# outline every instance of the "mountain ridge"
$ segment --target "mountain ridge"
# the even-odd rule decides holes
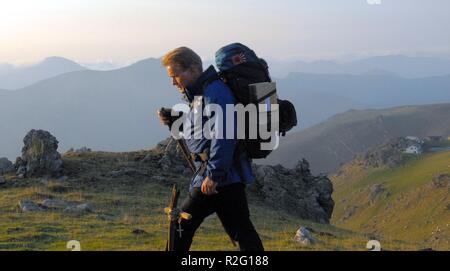
[[[18,66],[6,65],[6,68],[0,70],[0,88],[3,89],[12,89],[10,90],[19,89],[28,86],[45,79],[51,78],[55,76],[69,72],[81,70],[85,70],[86,68],[75,62],[66,58],[55,56],[48,57],[34,64],[30,65]]]
[[[311,161],[313,172],[332,172],[338,169],[340,164],[348,162],[353,159],[356,154],[363,152],[382,143],[387,139],[402,136],[427,136],[450,135],[450,103],[430,105],[393,107],[388,109],[352,110],[338,114],[319,124],[305,130],[288,135],[281,143],[279,147],[265,160],[257,161],[263,164],[274,164],[279,163],[288,167],[292,167],[291,159],[298,159],[303,157]]]

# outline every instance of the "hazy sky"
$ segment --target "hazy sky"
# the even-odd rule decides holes
[[[81,62],[110,60],[118,62],[130,62],[149,57],[159,57],[168,50],[183,45],[190,46],[204,57],[210,59],[218,48],[228,43],[238,41],[249,45],[266,57],[281,59],[301,58],[306,59],[331,58],[354,55],[359,56],[402,53],[412,55],[420,53],[450,55],[450,0],[381,0],[381,5],[369,5],[366,0],[226,0],[26,0],[0,0],[0,62],[31,62],[53,55],[63,56]]]

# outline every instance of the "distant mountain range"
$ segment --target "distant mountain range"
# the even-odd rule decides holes
[[[144,148],[152,146],[168,135],[167,128],[160,125],[154,112],[162,106],[171,106],[180,102],[180,95],[173,87],[158,59],[146,59],[120,69],[105,71],[86,70],[80,66],[72,65],[78,71],[68,72],[45,79],[26,87],[9,91],[0,91],[0,115],[3,119],[0,123],[0,156],[6,156],[13,160],[20,152],[21,139],[31,129],[47,129],[62,141],[60,151],[85,146],[98,150],[125,151]],[[276,80],[280,99],[290,99],[296,106],[300,124],[292,133],[315,125],[338,113],[351,109],[382,108],[408,104],[413,105],[450,102],[450,76],[439,76],[416,79],[406,79],[390,75],[303,74],[299,73],[291,73],[288,77]],[[320,169],[331,169],[319,165]],[[289,159],[280,157],[281,161]],[[54,63],[59,61],[48,61]]]
[[[310,73],[317,74],[342,74],[365,75],[395,75],[407,78],[418,78],[445,75],[450,74],[450,60],[437,58],[425,57],[413,57],[401,55],[389,55],[385,56],[377,56],[354,61],[344,62],[332,61],[324,60],[308,62],[302,61],[270,61],[271,73],[277,77],[283,77],[292,72]]]
[[[21,66],[16,66],[8,64],[0,64],[0,89],[18,89],[35,83],[42,80],[46,79],[65,73],[75,71],[85,70],[86,68],[68,59],[60,57],[48,57],[42,61],[33,65]]]
[[[309,62],[303,61],[286,61],[268,60],[271,73],[274,78],[283,78],[292,73],[321,74],[327,75],[332,74],[361,75],[397,76],[407,78],[418,78],[447,75],[450,75],[450,60],[446,59],[427,57],[414,57],[399,55],[388,55],[386,56],[377,56],[354,61],[347,61],[321,60]],[[123,63],[118,63],[110,61],[88,62],[77,63],[74,61],[61,57],[49,57],[33,65],[17,66],[7,63],[0,63],[0,89],[19,89],[30,85],[42,80],[50,78],[68,72],[84,70],[87,68],[93,70],[111,70],[121,68],[125,66]],[[207,60],[204,66],[213,64],[213,61]]]
[[[406,105],[414,105],[450,102],[450,75],[444,76],[413,79],[406,79],[389,75],[355,75],[333,74],[311,74],[291,73],[288,77],[277,81],[280,99],[288,98],[296,105],[300,121],[300,128],[307,128],[322,121],[335,114],[351,109],[362,109],[371,108],[378,109]]]
[[[62,74],[52,78],[41,81],[31,86],[17,90],[0,92],[0,115],[3,119],[0,123],[0,156],[15,158],[20,152],[23,137],[29,129],[38,128],[48,130],[63,142],[60,146],[60,151],[66,150],[71,147],[89,146],[95,149],[115,151],[137,149],[151,146],[159,140],[168,136],[168,130],[161,126],[156,117],[156,109],[163,105],[172,105],[179,101],[178,92],[171,86],[170,81],[157,59],[148,59],[124,68],[112,71],[97,71],[85,70]]]
[[[258,162],[264,164],[281,164],[288,167],[296,166],[294,162],[304,157],[310,162],[313,172],[333,172],[338,169],[341,164],[351,161],[356,155],[364,152],[371,148],[379,145],[389,139],[404,136],[450,136],[450,104],[435,104],[437,105],[407,106],[378,110],[351,110],[334,116],[315,126],[299,132],[291,134],[282,141],[278,149],[273,152],[267,159]]]
[[[87,69],[94,70],[105,71],[117,69],[127,66],[129,66],[126,64],[117,62],[109,61],[101,61],[97,62],[81,62],[80,64],[84,67],[89,68]]]

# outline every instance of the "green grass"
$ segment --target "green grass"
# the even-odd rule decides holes
[[[333,197],[337,203],[332,219],[332,223],[351,230],[377,233],[389,238],[419,242],[422,246],[431,247],[437,249],[449,250],[450,230],[449,190],[448,186],[438,188],[432,187],[432,181],[438,174],[450,174],[450,152],[445,152],[424,155],[419,158],[408,159],[406,163],[393,169],[364,169],[355,165],[348,165],[342,174],[332,177],[336,190]],[[386,190],[373,203],[369,199],[371,189],[376,184],[381,184]],[[343,220],[345,208],[350,206],[358,206],[357,210],[348,220]]]
[[[67,181],[53,180],[43,182],[39,179],[17,179],[12,175],[6,176],[7,184],[0,188],[0,250],[66,250],[66,243],[70,240],[80,240],[82,250],[135,250],[156,251],[164,249],[167,232],[167,222],[163,210],[169,200],[171,184],[181,177],[167,172],[163,173],[166,181],[154,180],[152,172],[160,171],[153,163],[143,164],[134,162],[146,154],[142,152],[128,153],[97,153],[73,154],[63,156],[67,171],[71,173]],[[257,198],[249,197],[252,219],[263,241],[265,248],[272,251],[299,250],[365,250],[366,242],[374,236],[341,229],[331,225],[324,225],[305,221],[282,210],[276,210],[261,203]],[[32,213],[17,213],[16,204],[23,199],[30,199],[38,203],[47,198],[51,198],[91,203],[95,212],[77,217],[58,210]],[[191,250],[236,250],[228,239],[217,217],[213,216],[205,221],[197,232]],[[303,246],[293,241],[294,234],[301,225],[313,230],[318,243],[312,246]],[[148,176],[137,177],[109,178],[107,173],[118,168],[131,166],[148,171]],[[386,239],[381,236],[376,236],[381,241],[384,248],[391,250],[415,250],[420,248],[418,243]],[[112,215],[115,219],[111,221],[105,221],[98,218],[102,214]],[[137,235],[132,233],[136,229],[145,230],[144,234]],[[182,199],[187,189],[185,184],[182,189]],[[187,184],[189,180],[181,178],[181,182]]]

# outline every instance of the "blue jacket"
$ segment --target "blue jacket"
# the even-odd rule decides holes
[[[218,187],[222,187],[231,184],[241,182],[247,184],[254,182],[254,177],[251,167],[251,161],[248,157],[245,151],[241,151],[239,155],[235,156],[235,151],[237,144],[237,139],[226,139],[225,136],[221,139],[212,138],[208,139],[202,136],[201,139],[187,138],[186,143],[191,153],[201,153],[209,148],[209,159],[207,163],[206,169],[203,174],[195,174],[191,182],[191,189],[195,187],[201,187],[203,181],[207,175],[214,181],[218,183]],[[197,80],[194,84],[186,88],[186,96],[191,104],[191,108],[186,117],[193,123],[194,119],[194,111],[192,106],[195,96],[202,96],[202,109],[209,104],[217,104],[222,108],[223,114],[223,123],[224,135],[226,135],[226,104],[235,104],[235,99],[233,93],[229,88],[218,76],[214,67],[210,66]],[[203,116],[201,124],[205,124],[208,120],[212,127],[216,125],[214,115],[210,118]],[[237,117],[234,118],[235,133],[236,135]],[[201,162],[196,162],[197,169],[201,166]]]

